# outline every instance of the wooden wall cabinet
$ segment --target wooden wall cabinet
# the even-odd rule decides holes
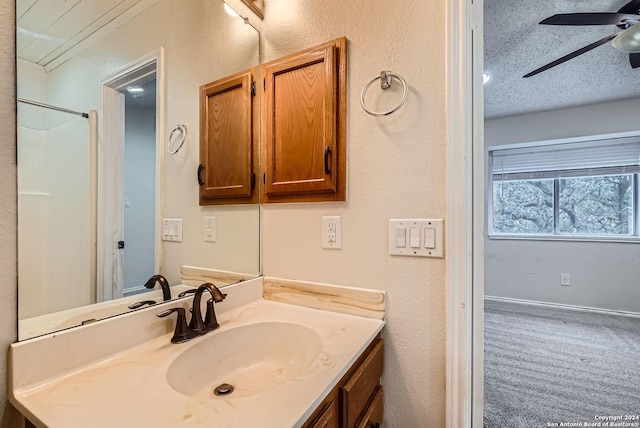
[[[258,128],[256,121],[259,115],[255,114],[258,104],[255,94],[255,76],[258,68],[254,68],[204,85],[200,87],[200,164],[198,170],[198,180],[200,185],[199,198],[200,205],[243,204],[258,202],[258,193],[255,189],[258,152],[256,148]]]
[[[381,428],[383,420],[383,391],[381,383],[383,368],[383,340],[378,336],[314,412],[302,428]]]
[[[263,108],[264,118],[262,140],[262,203],[279,202],[344,201],[346,197],[346,40],[344,37],[270,62],[263,65],[265,101]]]

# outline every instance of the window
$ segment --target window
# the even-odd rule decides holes
[[[497,147],[489,150],[492,192],[489,207],[489,236],[601,237],[606,238],[637,237],[638,175],[640,171],[640,137],[633,137],[574,143]]]

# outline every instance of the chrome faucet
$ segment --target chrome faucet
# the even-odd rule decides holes
[[[190,329],[204,334],[219,327],[216,317],[214,307],[214,302],[217,303],[223,301],[226,297],[213,283],[204,283],[195,291],[192,307],[192,314],[191,321],[189,325]],[[201,299],[202,295],[206,290],[211,294],[212,298],[207,301],[207,307],[204,320],[202,319],[201,310]]]
[[[172,343],[180,343],[185,342],[196,336],[202,335],[219,327],[216,317],[214,307],[214,302],[220,302],[225,299],[226,295],[219,290],[213,283],[203,283],[195,292],[192,307],[191,319],[188,327],[186,321],[186,313],[184,308],[180,307],[168,309],[157,314],[158,317],[165,317],[175,312],[178,316],[176,322],[175,332],[171,340]],[[207,290],[212,296],[207,302],[207,310],[203,321],[201,313],[201,302],[202,294]]]
[[[163,296],[163,300],[166,301],[171,300],[171,292],[170,287],[168,282],[164,276],[158,274],[151,277],[149,279],[143,286],[149,289],[153,289],[157,281],[158,285],[159,284],[162,289]]]

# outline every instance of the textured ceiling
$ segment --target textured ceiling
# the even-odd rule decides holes
[[[615,12],[627,2],[623,0],[583,0],[579,2],[564,0],[527,1],[523,0],[484,0],[484,52],[485,72],[491,74],[491,80],[485,86],[485,118],[491,118],[615,100],[640,96],[640,68],[633,70],[629,64],[628,55],[617,50],[609,43],[535,76],[524,79],[523,75],[558,58],[620,30],[614,26],[582,26],[578,27],[538,25],[541,20],[557,13],[590,12]]]

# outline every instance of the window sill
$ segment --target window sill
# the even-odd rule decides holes
[[[636,236],[581,236],[559,235],[526,235],[504,234],[489,234],[488,237],[491,240],[512,240],[535,241],[555,241],[578,242],[597,242],[620,243],[636,243],[640,242],[640,237]]]

